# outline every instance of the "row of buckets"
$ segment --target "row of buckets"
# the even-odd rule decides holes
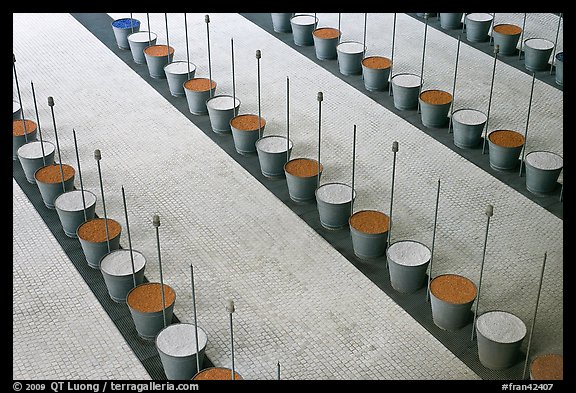
[[[151,34],[144,32],[146,46],[141,49],[152,78],[167,78],[172,96],[186,96],[192,115],[209,115],[213,132],[224,133],[236,130],[240,136],[234,139],[237,152],[244,155],[258,154],[262,175],[274,179],[285,178],[291,199],[299,204],[316,201],[321,225],[328,230],[350,229],[354,253],[358,258],[367,260],[385,257],[392,287],[400,293],[413,293],[426,286],[426,273],[431,267],[434,251],[422,243],[410,240],[390,242],[392,222],[392,202],[389,214],[374,210],[353,211],[353,202],[356,197],[354,187],[343,183],[319,183],[323,168],[319,159],[304,158],[290,159],[291,143],[289,136],[262,136],[263,120],[260,115],[255,116],[257,126],[238,115],[239,100],[232,96],[212,95],[216,84],[209,78],[192,78],[190,63],[173,73],[177,61],[171,64],[167,45],[150,45]],[[66,235],[79,240],[89,266],[101,271],[112,301],[128,304],[138,334],[142,339],[155,341],[168,379],[195,379],[203,371],[201,366],[207,339],[206,332],[195,324],[170,324],[176,295],[174,289],[163,283],[160,265],[160,283],[143,283],[146,257],[132,248],[120,249],[121,224],[116,220],[107,218],[104,204],[105,218],[95,218],[96,195],[84,189],[74,190],[75,168],[71,165],[56,163],[54,156],[60,147],[47,141],[36,141],[36,124],[14,111],[14,128],[24,126],[24,141],[14,132],[14,160],[19,160],[29,182],[37,184],[46,207],[57,211]],[[508,369],[518,362],[520,347],[527,333],[525,323],[514,314],[496,309],[474,317],[480,362],[487,368],[497,370]],[[434,323],[442,330],[459,330],[470,323],[472,303],[478,304],[479,288],[468,278],[454,274],[442,274],[427,282]],[[124,18],[115,20],[112,25],[119,48],[131,50],[135,61],[140,52],[132,43],[137,41],[139,21]],[[216,368],[205,379],[242,379],[233,369]],[[392,147],[395,160],[399,145],[395,141]],[[531,364],[542,364],[542,357],[537,357]],[[154,217],[153,223],[158,231],[159,218]],[[559,355],[550,354],[545,357],[558,360]],[[101,156],[98,149],[94,157],[99,163]],[[165,75],[157,71],[160,63]],[[173,83],[175,74],[181,82]],[[208,82],[204,87],[191,86]],[[204,93],[203,100],[194,95]],[[320,92],[317,100],[323,101]],[[233,305],[227,309],[233,313]]]

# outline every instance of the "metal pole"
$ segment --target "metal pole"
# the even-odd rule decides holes
[[[466,17],[467,13],[462,13],[464,14],[463,16],[463,20],[461,34],[464,34],[465,30],[466,22]]]
[[[195,334],[196,356],[197,372],[201,371],[200,370],[200,360],[199,351],[198,334],[197,317],[196,304],[195,295],[194,274],[193,270],[193,266],[191,263],[190,267],[191,271],[191,278],[192,296],[193,306],[194,318]]]
[[[233,300],[229,299],[226,306],[226,310],[228,311],[230,320],[230,324],[231,344],[231,352],[232,358],[231,356],[232,364],[232,380],[235,380],[234,356],[234,350],[233,329],[233,319],[232,314],[234,313],[235,309]]]
[[[286,77],[286,121],[287,141],[287,154],[286,161],[287,163],[290,159],[290,149],[289,128],[289,77]]]
[[[318,152],[317,156],[318,160],[318,165],[317,184],[317,188],[319,188],[320,184],[320,179],[321,165],[320,161],[321,143],[321,104],[323,100],[323,94],[322,92],[318,92],[317,96],[319,112],[318,133]]]
[[[453,121],[452,119],[454,110],[455,94],[456,89],[457,73],[458,67],[459,53],[461,41],[461,35],[459,35],[458,38],[457,48],[456,59],[454,74],[454,79],[452,93],[452,103],[449,123],[448,130],[449,134],[453,125]]]
[[[482,150],[482,154],[485,154],[485,149],[487,137],[487,133],[490,114],[491,105],[495,75],[496,66],[497,60],[497,56],[499,52],[499,45],[495,45],[494,48],[494,58],[492,78],[491,83],[489,99],[487,113],[487,118],[484,129],[484,134]]]
[[[559,201],[560,202],[562,202],[563,196],[563,183],[562,183],[560,192]]]
[[[26,124],[24,116],[24,109],[22,103],[21,95],[17,76],[15,63],[16,61],[14,53],[13,56],[13,64],[14,74],[17,90],[18,95],[21,114],[21,118],[23,125],[24,129],[24,133],[25,143],[28,143]]]
[[[280,363],[278,360],[277,365],[277,380],[280,380]]]
[[[493,206],[489,204],[486,208],[485,213],[488,218],[487,219],[486,229],[484,243],[482,259],[479,280],[478,291],[475,308],[472,327],[471,342],[474,338],[475,323],[477,315],[480,296],[480,292],[481,288],[483,271],[485,259],[486,248],[490,218],[493,214]]]
[[[342,34],[341,33],[341,13],[338,13],[338,30],[339,34],[338,39],[338,43],[340,43],[341,42],[341,38]]]
[[[151,44],[151,31],[150,24],[149,13],[146,13],[147,18],[148,30],[148,35],[149,41],[148,39],[149,47]]]
[[[233,100],[232,104],[234,116],[238,115],[235,110],[236,106],[235,104],[236,100],[235,87],[235,68],[234,53],[234,49],[233,38],[231,38],[231,53],[232,73],[232,80]]]
[[[40,123],[36,99],[33,82],[31,80],[31,89],[32,91],[35,110],[36,116],[36,121],[40,140],[41,148],[42,152],[43,166],[46,166],[46,160],[42,134]]]
[[[163,281],[162,270],[161,257],[160,248],[159,231],[158,227],[160,226],[160,219],[158,215],[153,215],[153,225],[156,229],[157,246],[159,266],[161,290],[162,304],[162,310],[164,326],[165,328],[167,325],[165,309],[166,308],[165,303],[165,294]]]
[[[54,114],[53,105],[54,107],[54,101],[52,96],[48,97],[48,105],[50,105],[53,122],[54,129],[58,155],[59,165],[61,177],[63,192],[66,192],[65,184],[64,175],[61,157],[61,154],[59,146],[59,142],[57,134],[57,129]]]
[[[523,375],[522,379],[524,380],[526,376],[527,367],[528,365],[529,355],[531,344],[534,329],[537,313],[541,291],[544,273],[545,266],[547,257],[547,253],[545,252],[542,266],[539,285],[536,299],[536,303],[533,316],[530,333],[527,348],[525,363],[524,368]]]
[[[256,50],[256,54],[255,54],[257,61],[257,75],[258,103],[258,123],[259,137],[258,139],[262,138],[261,121],[261,108],[260,77],[260,64],[261,52],[260,50]]]
[[[393,95],[392,94],[391,84],[391,80],[393,76],[394,56],[395,39],[396,21],[397,15],[398,14],[394,13],[393,24],[392,42],[391,59],[391,63],[389,81],[388,88],[389,86],[389,96]]]
[[[435,211],[434,224],[433,231],[433,235],[431,251],[431,257],[429,267],[428,283],[427,287],[426,296],[426,300],[428,303],[429,299],[430,285],[432,274],[432,268],[434,252],[435,241],[437,221],[438,208],[440,191],[440,179],[438,179],[437,191]]]
[[[132,35],[134,32],[133,20],[132,13],[130,13],[130,20],[131,26],[130,24],[131,30]]]
[[[78,149],[76,135],[74,128],[73,129],[73,134],[75,149],[77,161],[79,177],[80,181],[80,186],[82,198],[83,206],[84,217],[84,221],[87,221],[86,204],[85,200],[83,184],[82,179]]]
[[[101,190],[103,208],[104,212],[105,222],[105,227],[107,244],[108,252],[109,253],[111,252],[109,236],[109,232],[107,215],[105,203],[103,183],[102,180],[100,164],[101,156],[101,152],[98,148],[94,152],[94,158],[96,159],[98,168],[100,186]]]
[[[422,90],[423,80],[423,76],[425,57],[426,39],[427,35],[428,21],[428,14],[426,13],[424,14],[425,24],[424,39],[423,43],[422,58],[421,66],[420,81],[420,93]],[[418,100],[418,104],[417,113],[420,113],[421,109],[420,108],[420,100]]]
[[[191,79],[190,78],[190,63],[189,44],[188,36],[187,19],[187,15],[188,14],[184,13],[185,37],[186,42],[187,62],[187,80]]]
[[[526,149],[527,141],[527,137],[529,121],[531,109],[533,94],[535,79],[535,73],[533,72],[532,84],[531,89],[527,118],[525,131],[524,136],[524,146],[522,150],[522,155],[520,161],[520,163],[519,176],[522,177],[522,172],[525,153]]]
[[[165,18],[166,32],[167,44],[167,48],[168,64],[172,63],[171,62],[170,55],[169,37],[168,30],[168,22],[167,13],[165,13]]]
[[[134,263],[133,250],[131,240],[130,232],[129,228],[129,224],[127,208],[125,194],[124,186],[122,186],[121,191],[122,189],[123,207],[124,205],[125,218],[128,236],[128,240],[131,260],[131,265],[133,282],[133,286],[136,287],[136,280]]]
[[[493,17],[492,19],[491,28],[490,26],[491,32],[489,41],[489,45],[492,46],[493,44],[493,31],[495,24],[495,14],[497,13],[493,13],[492,16]]]
[[[351,193],[351,210],[350,215],[352,215],[354,210],[354,196],[355,174],[355,165],[356,143],[356,131],[357,127],[355,123],[354,125],[353,132],[353,143],[352,164],[352,172]]]
[[[554,65],[556,52],[558,39],[561,22],[562,17],[562,13],[560,13],[559,17],[558,26],[556,34],[555,43],[553,48],[552,57],[552,62],[550,68],[550,74],[552,74],[552,72]]]
[[[210,84],[209,88],[210,97],[211,99],[213,95],[212,84],[212,78],[211,65],[210,48],[209,27],[210,19],[209,15],[205,15],[205,19],[207,34],[207,40],[208,56],[209,76],[209,82]]]
[[[366,51],[366,44],[367,26],[367,13],[364,13],[364,23],[363,42],[363,58],[365,57]]]
[[[392,224],[392,211],[393,205],[394,185],[395,175],[396,159],[396,155],[398,151],[398,142],[394,141],[392,145],[393,157],[393,166],[392,175],[391,194],[390,202],[389,217],[389,226],[387,242],[387,247],[391,246],[390,245],[391,234]]]
[[[527,14],[525,12],[524,15],[522,29],[520,37],[520,42],[519,55],[518,59],[520,60],[522,57],[523,39],[525,27]]]

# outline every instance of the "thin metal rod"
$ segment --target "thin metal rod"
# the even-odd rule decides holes
[[[463,20],[461,34],[464,34],[465,32],[466,22],[467,18],[466,17],[467,13],[463,13]]]
[[[172,63],[171,62],[170,53],[169,39],[168,28],[168,22],[167,13],[165,13],[165,20],[166,32],[167,46],[167,50],[168,64]]]
[[[187,15],[188,14],[184,13],[185,37],[186,42],[187,62],[187,80],[191,79],[190,78],[190,60],[189,41],[188,36],[187,19]]]
[[[363,42],[363,56],[362,56],[364,59],[366,52],[366,44],[367,26],[367,13],[364,13],[364,23]]]
[[[563,198],[563,183],[562,183],[560,192],[559,201],[560,202],[562,202]]]
[[[340,43],[341,42],[341,38],[342,34],[341,33],[341,13],[338,13],[338,30],[339,34],[338,39],[338,43]]]
[[[320,152],[321,154],[321,104],[323,100],[323,94],[322,92],[318,92],[317,98],[318,102],[318,117],[319,115],[318,122],[318,148],[317,159],[318,163],[317,184],[317,188],[319,188],[320,184],[321,161],[320,159],[321,157]]]
[[[423,77],[425,58],[425,53],[427,37],[428,19],[428,15],[426,12],[424,15],[425,23],[425,27],[423,44],[422,57],[421,65],[420,80],[419,93],[423,92],[422,91],[423,81]],[[421,112],[420,104],[420,100],[418,100],[418,104],[417,113]]]
[[[485,154],[485,150],[487,138],[487,133],[490,115],[491,104],[492,100],[494,82],[495,78],[495,73],[497,61],[497,57],[499,50],[499,45],[495,45],[494,48],[494,59],[492,76],[491,83],[489,99],[487,113],[487,117],[484,129],[484,134],[482,150],[482,154]]]
[[[437,221],[438,207],[439,203],[440,187],[440,179],[438,179],[437,191],[435,211],[434,221],[433,234],[431,250],[431,256],[429,266],[428,282],[426,294],[426,300],[428,303],[429,299],[430,285],[432,274],[432,270],[434,251],[436,233]]]
[[[261,119],[261,93],[260,72],[260,64],[261,52],[260,50],[256,50],[257,68],[257,80],[258,102],[258,121],[259,139],[262,138]]]
[[[450,133],[453,126],[453,115],[455,103],[455,97],[456,85],[457,77],[458,65],[459,55],[461,40],[461,35],[459,35],[458,38],[457,49],[455,66],[454,73],[454,78],[452,92],[452,102],[449,121],[448,132]]]
[[[233,101],[232,103],[233,113],[235,117],[237,114],[235,110],[236,106],[235,104],[236,100],[235,78],[235,70],[234,51],[234,47],[233,38],[231,38],[231,56],[232,76],[232,83]]]
[[[197,314],[196,307],[195,292],[194,275],[193,266],[191,263],[190,267],[191,271],[191,281],[192,295],[193,307],[194,319],[195,335],[196,357],[197,372],[201,371],[200,370],[200,361],[199,350],[198,335]]]
[[[351,210],[350,215],[352,215],[354,211],[354,196],[355,174],[355,167],[356,145],[356,136],[357,128],[356,124],[354,124],[353,133],[353,142],[352,163],[352,172],[351,193]]]
[[[559,35],[560,28],[561,24],[562,17],[562,13],[560,13],[559,18],[558,24],[555,41],[552,54],[552,60],[550,68],[550,74],[552,74],[553,69],[554,65],[556,52],[558,39]]]
[[[484,243],[480,273],[476,303],[474,313],[472,326],[471,341],[474,339],[475,323],[477,315],[480,298],[481,290],[482,279],[484,267],[487,241],[490,221],[490,218],[493,214],[493,205],[488,205],[485,212],[487,216],[487,221],[485,235]]]
[[[522,177],[522,172],[525,154],[527,143],[527,138],[529,122],[532,102],[534,88],[535,80],[535,73],[533,72],[532,84],[531,89],[528,110],[526,124],[524,135],[524,145],[522,149],[522,153],[521,157],[520,162],[519,176]]]
[[[86,206],[84,191],[82,177],[81,172],[79,155],[77,141],[75,129],[73,127],[73,136],[75,148],[77,163],[80,182],[80,187],[82,198],[83,205],[84,221],[87,221],[87,217]]]
[[[211,99],[213,95],[212,82],[212,78],[211,61],[210,48],[209,27],[210,19],[209,15],[205,15],[205,19],[207,35],[207,42],[208,56],[209,76],[210,85],[209,88],[210,97]]]
[[[103,209],[104,213],[105,221],[105,225],[106,237],[108,252],[109,253],[111,252],[110,243],[109,231],[107,214],[104,195],[104,191],[101,172],[100,161],[101,157],[101,153],[99,149],[95,149],[94,156],[97,162],[98,171],[99,175],[99,180],[101,192]]]
[[[230,322],[231,344],[232,362],[232,380],[235,380],[235,376],[234,357],[234,349],[233,330],[233,318],[232,313],[229,314]]]
[[[519,55],[518,59],[520,60],[522,57],[523,39],[525,28],[527,13],[524,13],[524,15],[521,33],[520,38],[520,42]]]
[[[60,149],[59,146],[59,141],[57,133],[57,129],[55,119],[53,107],[54,106],[54,102],[53,97],[48,97],[48,105],[50,105],[53,122],[54,129],[58,155],[59,167],[61,176],[61,180],[63,191],[64,192],[66,192],[64,175],[62,162]]]
[[[164,326],[165,327],[167,326],[166,315],[165,308],[166,310],[165,295],[164,286],[163,281],[162,268],[160,248],[159,229],[160,223],[160,219],[158,215],[153,215],[153,224],[156,229],[157,246],[159,266],[160,280],[162,303],[162,310]]]
[[[280,377],[280,363],[278,360],[277,365],[277,380],[278,380],[282,379]]]
[[[137,284],[136,281],[134,262],[133,250],[132,246],[130,233],[129,226],[128,214],[126,200],[124,186],[121,187],[125,218],[128,236],[129,249],[130,253],[132,274],[133,281],[133,285],[135,288]]]
[[[147,18],[148,30],[148,42],[150,46],[152,41],[151,38],[151,31],[150,22],[149,13],[146,13]]]
[[[15,63],[16,61],[14,53],[13,55],[13,64],[14,74],[17,90],[20,108],[21,116],[22,123],[24,128],[24,133],[25,143],[28,143],[26,124],[24,116],[24,109],[22,103],[21,95],[18,81]]]
[[[389,91],[389,96],[393,95],[392,94],[392,91],[391,80],[393,76],[394,58],[395,39],[396,23],[397,14],[395,13],[394,12],[393,24],[392,41],[391,60],[391,64],[389,78],[389,85],[388,83]]]
[[[131,32],[133,35],[134,31],[133,20],[132,13],[130,13],[130,22]]]
[[[43,166],[46,166],[46,160],[44,146],[41,128],[40,124],[40,120],[38,112],[37,104],[34,87],[32,80],[31,83],[31,88],[33,97],[34,107],[35,107],[36,121],[39,135],[42,153]]]
[[[391,186],[391,193],[389,213],[389,227],[387,241],[387,247],[391,246],[390,245],[391,238],[392,220],[392,213],[394,193],[395,170],[396,168],[396,155],[398,151],[398,142],[394,141],[392,145],[393,157],[392,181]]]
[[[545,251],[544,256],[541,272],[539,285],[536,299],[536,303],[533,316],[530,333],[526,353],[526,357],[524,367],[523,375],[522,379],[524,380],[526,377],[526,373],[528,365],[529,356],[532,339],[535,324],[541,291],[542,286],[545,267],[547,257],[547,253]]]
[[[493,44],[493,31],[495,24],[495,17],[496,13],[493,13],[492,16],[492,20],[490,28],[491,32],[489,41],[489,45],[492,46]]]
[[[289,123],[290,125],[289,118],[289,77],[286,77],[286,122],[287,142],[287,154],[286,161],[287,163],[290,159],[290,148],[289,129]]]

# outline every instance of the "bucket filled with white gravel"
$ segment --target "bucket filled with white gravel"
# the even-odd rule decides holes
[[[166,376],[170,380],[190,380],[198,371],[198,363],[201,371],[203,366],[204,356],[208,338],[206,332],[201,328],[189,323],[177,323],[168,326],[160,331],[157,336],[155,342]]]
[[[388,248],[386,252],[391,284],[393,288],[399,292],[406,293],[413,293],[424,286],[426,279],[426,271],[431,258],[431,250],[425,245],[419,242],[410,240],[403,240],[392,243]]]
[[[284,165],[288,162],[290,153],[291,153],[293,144],[291,140],[286,137],[278,135],[269,135],[256,140],[255,145],[259,160],[261,171],[263,175],[269,178],[279,178],[285,176]]]
[[[355,198],[355,191],[353,192],[352,187],[343,183],[334,182],[321,185],[315,192],[320,221],[321,225],[328,229],[340,229],[348,225],[348,221],[351,215],[351,209],[353,198]]]
[[[67,236],[73,238],[78,238],[77,231],[78,227],[86,221],[93,219],[95,216],[95,209],[97,198],[95,194],[87,190],[72,190],[60,194],[55,200],[54,205],[64,231]]]
[[[479,359],[483,366],[493,370],[503,370],[511,367],[519,360],[520,348],[527,331],[525,323],[518,317],[510,312],[496,310],[484,313],[477,318],[475,327],[477,335],[478,351]]]
[[[145,256],[139,251],[132,249],[117,249],[107,254],[101,259],[100,268],[111,299],[118,303],[125,303],[128,292],[136,286],[143,283],[146,260]]]
[[[563,168],[563,158],[558,154],[548,151],[532,151],[526,155],[524,160],[526,171],[526,186],[528,191],[537,195],[542,194],[548,194],[554,191],[558,185],[557,181]]]
[[[456,146],[463,149],[471,149],[476,147],[480,144],[483,132],[487,119],[487,115],[478,110],[467,108],[463,108],[453,112],[452,117],[453,137],[453,141]]]

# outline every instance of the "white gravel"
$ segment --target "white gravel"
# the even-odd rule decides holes
[[[453,114],[452,121],[467,125],[479,125],[485,123],[487,119],[487,115],[480,111],[473,109],[461,109],[454,112]]]
[[[100,267],[101,271],[113,276],[124,276],[132,274],[132,266],[131,253],[129,249],[117,249],[107,254],[102,258]],[[136,250],[132,250],[132,255],[134,259],[134,271],[137,272],[145,267],[146,260],[143,254]]]
[[[351,186],[341,183],[327,183],[322,185],[316,190],[316,194],[317,198],[324,202],[336,204],[340,204],[347,203],[351,202],[352,198],[352,190]]]
[[[256,142],[256,146],[259,150],[270,153],[281,153],[287,151],[287,138],[282,136],[271,135],[263,137]],[[292,141],[288,141],[290,149],[292,148]]]
[[[61,194],[57,197],[54,203],[55,207],[60,210],[73,212],[78,211],[82,211],[84,207],[82,195],[83,193],[85,202],[87,208],[91,206],[96,203],[96,198],[95,194],[89,191],[84,190],[82,194],[81,190],[72,190]]]
[[[293,23],[299,25],[312,25],[316,23],[315,17],[312,15],[298,15],[291,18],[291,23]]]
[[[187,74],[188,72],[188,64],[191,73],[195,71],[196,67],[193,63],[184,61],[175,61],[165,66],[164,69],[166,71],[173,74]]]
[[[168,326],[159,332],[156,338],[156,345],[159,350],[168,355],[180,357],[195,355],[197,353],[196,348],[196,329],[194,324],[184,323],[177,323]],[[207,336],[203,329],[198,326],[198,350],[201,351],[207,345]]]
[[[42,158],[42,144],[44,148],[44,156],[46,157],[51,154],[55,151],[55,145],[50,142],[46,141],[40,142],[40,140],[29,142],[21,146],[18,150],[18,156],[27,159],[33,159]]]
[[[350,41],[346,41],[348,42],[342,42],[337,46],[337,50],[343,53],[354,54],[358,54],[363,52],[365,48],[364,45],[358,42]]]
[[[418,266],[428,262],[431,257],[431,252],[428,247],[421,243],[407,240],[408,241],[399,241],[391,244],[387,251],[388,258],[398,264],[408,266]]]
[[[397,74],[392,78],[392,82],[397,85],[403,87],[419,87],[421,83],[419,75],[411,74]]]
[[[471,13],[467,15],[466,15],[465,19],[473,21],[484,22],[493,20],[493,16],[487,13]]]
[[[558,154],[546,151],[536,151],[526,154],[525,159],[526,163],[536,168],[546,170],[554,170],[559,169],[563,167],[563,158],[560,156]]]
[[[148,31],[139,31],[128,36],[128,40],[134,42],[139,42],[139,43],[152,41],[153,42],[156,38],[157,40],[157,34],[153,32],[150,32],[150,36]]]
[[[241,104],[238,98],[236,98],[235,101],[233,96],[225,95],[218,95],[220,96],[215,96],[208,100],[207,99],[206,105],[210,108],[217,110],[233,110],[233,103],[235,103],[237,107]]]
[[[477,318],[476,327],[479,333],[491,340],[500,343],[514,343],[519,341],[525,337],[526,333],[526,327],[523,321],[518,317],[510,313],[502,311],[491,311],[483,314]]]
[[[554,47],[554,43],[548,40],[541,38],[533,38],[529,39],[525,39],[525,45],[533,49],[540,50],[548,50],[553,48]]]

